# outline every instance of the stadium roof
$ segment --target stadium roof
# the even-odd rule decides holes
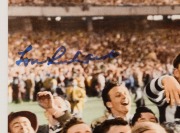
[[[180,15],[180,6],[92,6],[85,10],[83,10],[83,8],[79,6],[67,7],[50,7],[24,6],[9,6],[8,9],[8,16],[32,16],[69,16],[73,17],[84,16],[124,16],[143,15]]]

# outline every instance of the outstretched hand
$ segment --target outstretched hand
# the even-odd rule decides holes
[[[180,85],[176,79],[172,76],[165,76],[162,80],[162,82],[165,93],[167,103],[171,104],[170,105],[170,106],[174,106],[175,104],[180,105]]]

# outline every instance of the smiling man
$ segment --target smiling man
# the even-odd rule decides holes
[[[27,111],[21,111],[17,112],[13,113],[13,112],[8,115],[8,132],[11,133],[36,133],[38,127],[37,118],[35,114],[31,112]]]
[[[109,112],[109,113],[110,114],[105,117],[98,118],[98,119],[92,122],[92,126],[93,128],[97,125],[101,123],[107,119],[121,118],[125,120],[129,121],[129,116],[128,116],[130,111],[131,105],[131,100],[129,92],[127,88],[122,84],[120,85],[116,83],[111,82],[107,82],[104,89],[103,88],[102,94],[103,102],[105,106]]]

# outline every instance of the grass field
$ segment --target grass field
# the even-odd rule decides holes
[[[92,98],[88,98],[86,103],[85,104],[84,112],[83,113],[83,117],[84,121],[88,123],[89,124],[96,118],[97,118],[103,115],[105,110],[105,108],[101,99],[102,98],[98,98],[94,97]],[[33,112],[37,115],[39,123],[40,124],[47,124],[47,121],[44,115],[44,110],[36,103],[38,102],[26,102],[19,104],[9,103],[8,105],[8,109],[9,113],[12,112],[24,110],[27,110]],[[147,106],[152,109],[154,113],[155,113],[157,117],[159,116],[158,112],[157,107],[153,105],[150,101],[146,99],[146,106]],[[136,107],[132,99],[132,103],[131,114],[134,114]]]

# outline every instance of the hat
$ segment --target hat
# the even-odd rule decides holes
[[[29,111],[19,111],[17,112],[11,112],[8,116],[8,132],[10,130],[9,127],[9,126],[11,122],[11,121],[20,116],[23,117],[24,117],[28,118],[30,122],[32,127],[34,130],[35,131],[37,131],[38,127],[38,123],[37,118],[35,114]]]
[[[154,112],[150,109],[148,107],[142,106],[144,107],[139,107],[137,108],[135,113],[132,119],[132,125],[133,127],[136,122],[137,122],[138,118],[142,117],[141,116],[141,113],[150,113],[154,115],[155,116]],[[156,119],[158,122],[157,118]]]

